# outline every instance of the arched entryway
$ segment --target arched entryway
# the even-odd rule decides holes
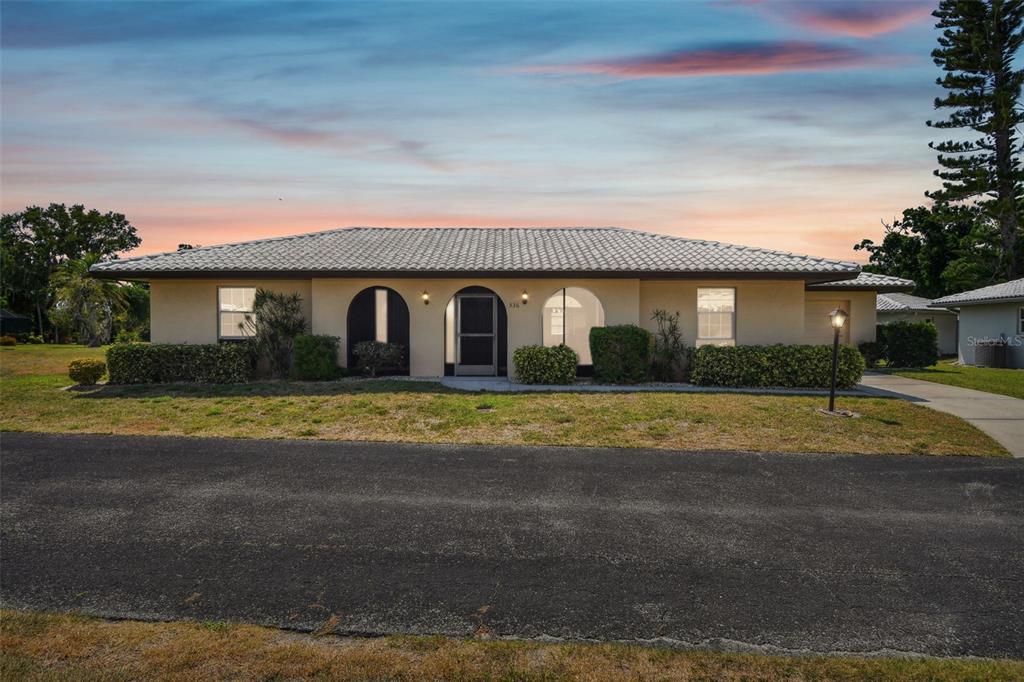
[[[348,367],[353,368],[357,365],[353,350],[358,343],[366,341],[378,341],[399,344],[404,348],[402,365],[383,372],[392,375],[409,375],[410,339],[410,322],[408,307],[402,296],[392,289],[385,287],[370,287],[359,292],[350,303],[347,316],[347,334],[346,345]]]
[[[507,312],[504,303],[496,293],[486,287],[472,286],[458,291],[449,301],[445,309],[445,376],[508,376]]]
[[[605,325],[605,318],[603,306],[597,296],[588,289],[580,287],[565,287],[554,292],[545,302],[542,308],[542,341],[545,346],[567,345],[579,355],[580,363],[576,373],[581,376],[590,376],[594,373],[589,344],[590,330],[594,327],[601,327]]]

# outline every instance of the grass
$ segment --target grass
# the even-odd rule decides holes
[[[953,416],[902,401],[880,398],[840,398],[839,406],[862,414],[860,419],[830,418],[817,413],[823,398],[724,394],[628,393],[474,394],[451,391],[433,382],[347,380],[335,382],[258,382],[234,385],[101,386],[67,391],[66,363],[75,357],[98,357],[102,350],[62,346],[21,346],[0,351],[0,430],[54,432],[462,443],[636,447],[709,450],[726,449],[756,451],[1007,456],[1006,450],[974,427]]]
[[[195,680],[199,679],[466,680],[792,680],[843,681],[896,680],[942,682],[948,680],[1018,680],[1024,677],[1024,663],[1010,660],[792,657],[673,650],[617,644],[556,644],[513,641],[488,641],[427,637],[389,637],[369,639],[306,635],[247,625],[216,622],[147,623],[131,621],[106,621],[79,616],[0,611],[0,679],[12,682],[23,680]]]
[[[893,373],[901,376],[1004,395],[1024,399],[1024,370],[1014,369],[1000,369],[957,365],[954,360],[944,360],[931,367],[923,369],[898,370]]]

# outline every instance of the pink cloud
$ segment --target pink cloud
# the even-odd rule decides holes
[[[778,0],[771,2],[753,2],[743,3],[754,5],[763,11],[800,26],[821,32],[861,38],[867,38],[896,31],[930,17],[933,8],[932,4],[913,1],[891,2],[787,2]]]
[[[680,77],[759,75],[793,72],[826,71],[859,67],[880,63],[881,59],[852,48],[814,43],[791,41],[787,42],[742,44],[690,50],[681,50],[647,56],[615,60],[529,66],[516,69],[517,73],[546,74],[593,74],[629,79]]]

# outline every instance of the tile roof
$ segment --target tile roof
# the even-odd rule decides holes
[[[682,238],[618,228],[383,228],[351,227],[315,233],[215,246],[110,261],[93,266],[92,272],[100,276],[262,272],[306,274],[378,272],[417,273],[487,272],[700,273],[788,273],[804,275],[852,275],[860,271],[856,263],[709,241]]]
[[[964,305],[973,305],[989,303],[1017,301],[1024,300],[1024,278],[1002,283],[939,298],[932,301],[931,305],[937,307],[958,307]]]
[[[949,311],[929,307],[932,301],[926,298],[911,295],[903,293],[886,293],[884,294],[879,294],[876,299],[876,310],[879,312],[911,312],[948,313]]]
[[[915,285],[913,280],[862,271],[856,278],[832,282],[827,282],[808,285],[808,289],[819,289],[828,290],[835,289],[889,291],[910,291]]]

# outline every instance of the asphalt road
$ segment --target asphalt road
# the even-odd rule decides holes
[[[104,616],[238,620],[302,629],[317,629],[334,616],[338,633],[431,633],[644,641],[737,650],[1024,656],[1024,461],[953,458],[687,453],[641,450],[410,445],[204,439],[4,434],[0,437],[0,598],[6,607],[88,612]]]

